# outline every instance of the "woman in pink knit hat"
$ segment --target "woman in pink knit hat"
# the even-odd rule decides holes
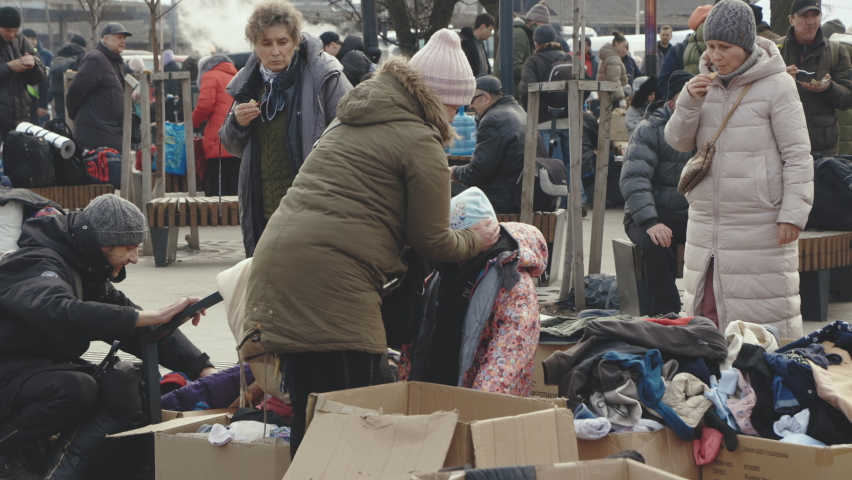
[[[450,180],[443,146],[451,142],[455,134],[450,125],[456,109],[471,102],[476,84],[457,34],[441,29],[411,60],[395,56],[380,67],[373,78],[360,84],[339,102],[336,119],[314,147],[288,192],[269,221],[255,251],[245,306],[246,315],[242,358],[265,354],[279,356],[293,407],[291,450],[295,455],[304,434],[305,411],[309,394],[373,385],[391,381],[385,375],[388,340],[381,310],[383,297],[400,284],[408,265],[402,260],[410,248],[425,259],[449,263],[463,262],[490,248],[500,236],[496,222],[488,218],[466,230],[450,229]],[[402,318],[388,321],[388,327],[396,327]]]

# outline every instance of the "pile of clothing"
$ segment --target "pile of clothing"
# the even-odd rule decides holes
[[[556,352],[543,362],[545,384],[558,386],[559,395],[566,398],[575,415],[575,428],[578,438],[594,440],[611,433],[655,431],[667,427],[685,441],[693,441],[696,464],[712,463],[722,445],[732,451],[737,447],[736,435],[741,434],[811,445],[832,445],[852,442],[852,362],[852,325],[839,321],[779,349],[778,331],[771,327],[739,321],[732,322],[723,334],[711,320],[702,317],[680,318],[637,318],[601,310],[581,313],[578,318],[546,321],[542,325],[543,338],[580,339],[571,349]]]

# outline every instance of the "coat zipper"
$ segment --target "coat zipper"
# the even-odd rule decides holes
[[[720,287],[720,282],[716,282],[716,277],[720,278],[719,267],[716,263],[717,256],[719,212],[718,203],[719,182],[718,167],[717,161],[717,170],[714,174],[714,218],[713,241],[710,258],[713,263],[713,277],[709,280],[713,282],[713,291],[715,299],[717,316],[720,323],[724,317],[723,299]],[[730,91],[727,87],[725,90],[725,100],[723,104],[723,115],[727,115],[729,108]],[[717,141],[715,155],[720,160],[722,157],[719,142]],[[705,269],[705,282],[707,273]],[[718,140],[721,140],[721,134]]]

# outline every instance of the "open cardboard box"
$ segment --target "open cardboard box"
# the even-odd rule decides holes
[[[279,438],[270,437],[251,442],[240,442],[232,441],[222,446],[215,446],[209,443],[206,438],[196,438],[176,436],[180,433],[195,433],[203,424],[218,424],[229,425],[231,416],[226,413],[199,415],[203,412],[180,412],[186,414],[197,414],[171,420],[158,424],[109,436],[115,438],[139,435],[154,435],[155,473],[156,480],[184,480],[188,479],[229,480],[249,477],[253,480],[281,480],[290,465],[290,452],[289,443]]]
[[[602,459],[625,450],[635,450],[642,454],[647,465],[677,476],[693,480],[701,480],[701,468],[695,464],[693,453],[693,442],[682,441],[671,429],[666,428],[660,431],[651,433],[631,433],[611,434],[599,440],[578,440],[578,451],[580,460],[584,461]]]
[[[397,458],[407,458],[422,471],[433,471],[443,467],[470,465],[482,468],[513,465],[550,464],[578,460],[577,445],[573,427],[573,416],[561,399],[524,398],[418,382],[399,382],[390,384],[312,395],[308,404],[307,433],[286,479],[306,479],[337,478],[347,467],[349,471],[368,472],[373,479],[406,478],[413,472],[392,472]],[[379,442],[391,437],[392,453]],[[341,465],[341,459],[345,459],[351,464]],[[412,417],[404,421],[399,418]]]
[[[206,416],[227,413],[232,415],[237,412],[237,408],[225,408],[221,409],[216,409],[192,411],[182,411],[162,410],[162,421],[164,422],[178,418],[184,418]]]
[[[535,479],[540,480],[562,480],[567,479],[580,480],[674,480],[682,478],[641,463],[627,459],[608,459],[606,460],[589,461],[530,467],[535,469]],[[446,472],[421,475],[412,478],[419,480],[461,480],[466,478],[466,472]]]
[[[558,397],[558,386],[554,385],[550,386],[546,385],[544,381],[544,370],[542,366],[542,362],[551,356],[554,352],[566,350],[576,345],[575,343],[567,343],[563,344],[539,344],[537,348],[534,360],[535,367],[532,379],[533,383],[531,395],[537,397],[554,399]]]
[[[715,460],[710,464],[703,466],[702,476],[703,480],[727,480],[733,478],[756,480],[814,479],[825,480],[848,480],[852,474],[852,445],[838,445],[826,447],[810,446],[782,442],[775,440],[739,435],[737,449],[732,453],[723,448]]]

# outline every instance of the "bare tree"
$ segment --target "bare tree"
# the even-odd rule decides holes
[[[343,14],[347,21],[361,24],[361,17],[359,9],[353,4],[352,0],[329,0],[329,4],[333,10],[339,11]]]
[[[52,26],[50,18],[50,11],[49,0],[44,0],[46,21],[49,39],[48,46],[51,51],[56,51],[54,43],[54,39]]]
[[[388,14],[388,20],[396,34],[396,40],[387,38],[383,33],[382,38],[398,45],[402,54],[407,55],[413,55],[419,48],[419,40],[427,40],[437,31],[448,26],[451,20],[455,5],[461,0],[376,0],[376,6],[378,11],[385,10]],[[357,8],[353,4],[351,0],[328,0],[329,4],[342,10],[349,20],[356,20],[360,22],[361,18]]]
[[[103,17],[107,7],[111,4],[113,0],[77,0],[78,3],[87,15],[91,30],[91,45],[96,45],[99,37],[97,31],[99,23],[103,20]]]
[[[771,12],[770,26],[775,33],[780,35],[785,36],[790,26],[788,17],[793,0],[770,0]]]

